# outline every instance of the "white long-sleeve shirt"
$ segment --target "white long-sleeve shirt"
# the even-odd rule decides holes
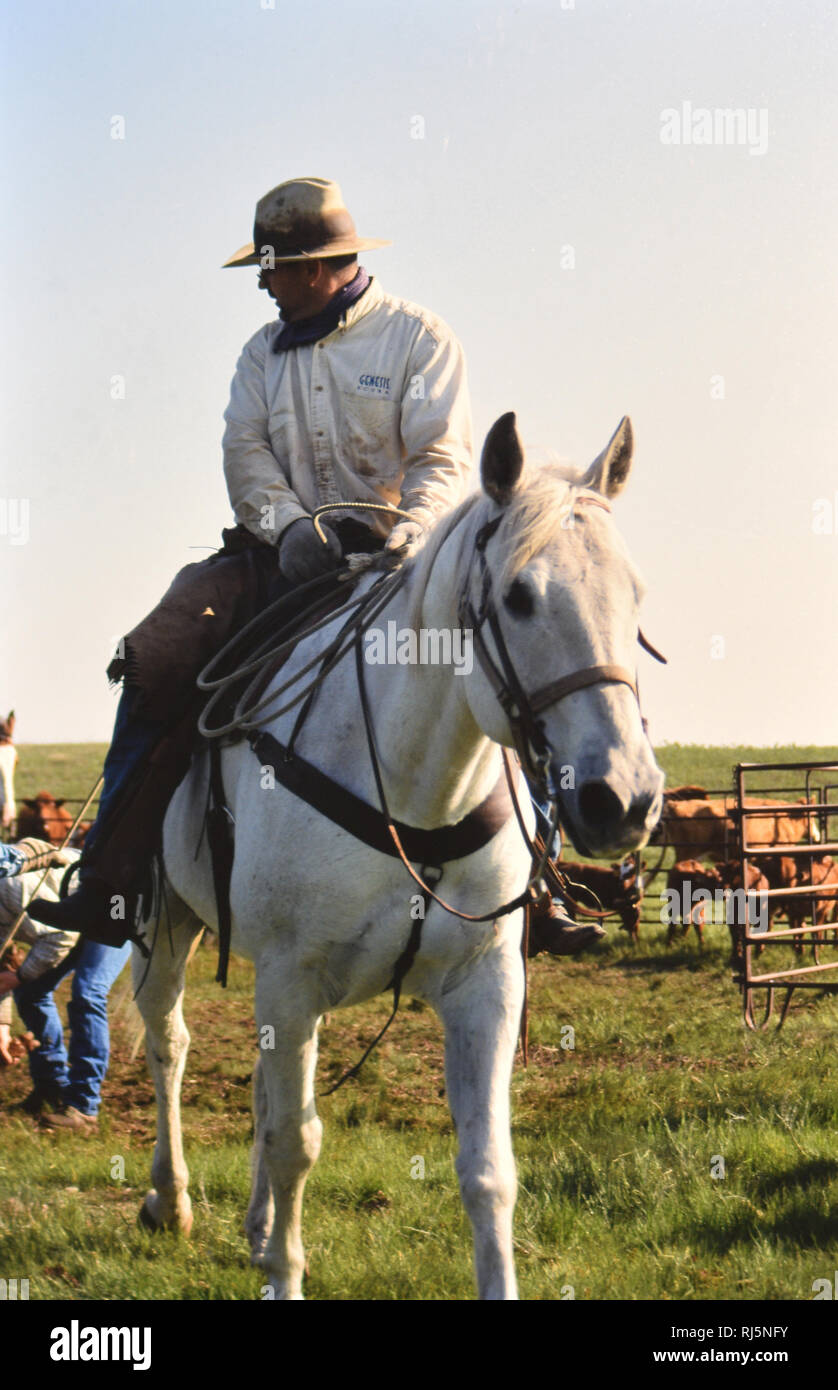
[[[316,343],[276,353],[271,346],[280,327],[276,320],[260,329],[244,347],[233,379],[223,442],[225,475],[235,518],[261,539],[274,543],[291,523],[326,503],[345,501],[386,502],[403,507],[425,525],[462,500],[472,462],[471,417],[463,349],[446,324],[426,310],[384,293],[375,278],[361,298],[349,307],[337,329]],[[377,535],[386,536],[399,518],[353,510],[344,514],[370,525]]]

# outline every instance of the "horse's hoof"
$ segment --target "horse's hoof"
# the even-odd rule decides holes
[[[250,1265],[256,1267],[261,1267],[264,1263],[269,1240],[269,1233],[263,1230],[257,1231],[246,1231],[246,1235],[250,1248]]]
[[[138,1214],[138,1225],[142,1228],[153,1233],[163,1229],[169,1229],[188,1238],[191,1233],[193,1222],[193,1216],[191,1208],[180,1214],[176,1212],[169,1221],[160,1221],[154,1214],[152,1198],[150,1194],[145,1200]]]

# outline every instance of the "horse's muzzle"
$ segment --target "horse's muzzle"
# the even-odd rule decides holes
[[[589,856],[622,853],[639,848],[647,843],[650,834],[660,817],[662,800],[662,776],[659,785],[639,792],[625,803],[608,782],[601,779],[588,779],[573,791],[562,794],[561,807],[562,821],[579,853]]]

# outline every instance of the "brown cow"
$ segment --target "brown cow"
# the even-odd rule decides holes
[[[790,865],[794,870],[794,861],[786,858],[767,857],[761,864],[755,861],[748,861],[746,894],[763,894],[770,888],[770,881],[763,870],[765,866]],[[732,950],[731,964],[737,966],[742,962],[742,950],[740,932],[745,920],[740,901],[726,914],[730,933]],[[733,893],[739,893],[743,886],[740,860],[730,860],[719,865],[718,871],[723,887]],[[758,913],[767,907],[768,918],[763,924],[766,931],[770,930],[773,914],[776,910],[776,899],[768,899],[755,904]],[[749,914],[754,905],[749,895]],[[761,954],[764,946],[758,945],[757,952]]]
[[[47,841],[54,845],[62,845],[73,822],[73,817],[65,808],[64,799],[55,799],[50,793],[41,791],[35,798],[22,800],[18,817],[17,838],[21,839],[29,837]]]
[[[828,890],[828,895],[816,898],[813,922],[818,926],[838,921],[838,866],[829,855],[813,857],[810,878],[806,864],[801,866],[796,881],[798,887],[811,883],[815,888]],[[812,900],[804,894],[776,900],[788,914],[789,928],[802,928],[811,914]],[[796,938],[792,943],[797,954],[803,953],[803,938]]]
[[[746,827],[745,835],[749,851],[774,845],[796,844],[808,841],[819,842],[820,832],[812,813],[808,812],[806,798],[801,798],[795,803],[777,803],[759,798],[744,798],[745,807],[771,807],[764,814],[745,817]]]
[[[768,887],[773,890],[795,888],[799,881],[798,858],[790,856],[757,855],[748,862],[765,877]],[[777,916],[786,914],[788,910],[788,903],[793,900],[780,897],[773,897],[769,899],[768,916],[768,930],[773,929],[774,921]]]
[[[703,947],[703,929],[708,919],[713,920],[719,894],[723,894],[725,903],[725,915],[730,931],[732,946],[732,962],[738,963],[740,956],[739,930],[743,922],[742,898],[731,901],[730,893],[739,893],[742,888],[741,866],[737,860],[723,861],[718,867],[705,865],[696,859],[678,861],[667,873],[667,890],[675,893],[683,900],[686,888],[691,909],[685,921],[682,912],[670,920],[666,944],[673,943],[680,923],[683,936],[692,924],[695,928],[699,943]],[[757,866],[748,864],[747,894],[761,894],[768,889],[768,881]]]
[[[682,937],[687,933],[691,924],[695,927],[699,945],[703,949],[703,930],[707,916],[707,908],[710,904],[710,916],[712,921],[713,913],[712,903],[715,899],[715,894],[722,891],[722,880],[719,871],[712,867],[707,868],[697,859],[686,859],[678,862],[670,868],[667,874],[667,892],[674,892],[683,901],[685,887],[689,893],[690,909],[685,922],[682,911],[677,914],[671,912],[667,936],[667,944],[673,944],[680,924]],[[699,893],[709,893],[710,900],[702,896],[693,904],[693,896]]]
[[[736,850],[738,842],[737,829],[723,802],[704,799],[667,800],[662,818],[650,837],[652,843],[673,845],[678,860],[707,858],[723,862]]]
[[[557,868],[571,880],[570,891],[581,906],[594,909],[596,905],[589,895],[574,888],[573,883],[582,884],[596,894],[603,909],[619,915],[621,928],[628,933],[633,943],[637,943],[643,887],[642,876],[643,863],[639,876],[637,855],[630,855],[620,864],[614,864],[609,868],[600,865],[560,860]],[[575,902],[563,898],[570,915],[576,920]],[[581,920],[585,921],[585,913],[579,913]]]
[[[673,845],[678,858],[706,858],[718,863],[728,859],[739,849],[739,833],[736,817],[723,801],[697,798],[666,800],[663,816],[650,837],[652,843]],[[805,806],[805,799],[798,803],[775,803],[753,798],[745,798],[745,807],[771,807],[762,814],[747,818],[746,837],[750,851],[776,844],[795,844],[818,836],[818,830]]]

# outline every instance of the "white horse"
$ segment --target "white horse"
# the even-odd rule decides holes
[[[11,710],[6,719],[0,719],[0,824],[4,828],[10,828],[17,819],[14,786],[14,772],[18,758],[18,754],[13,742],[15,719],[15,712]]]
[[[628,419],[584,476],[569,478],[555,466],[522,474],[523,458],[512,414],[494,425],[481,457],[483,489],[435,526],[377,625],[456,631],[461,597],[479,609],[483,584],[490,584],[504,645],[524,693],[553,683],[539,703],[564,825],[584,853],[623,852],[644,844],[660,813],[662,781],[629,682],[635,669],[640,582],[611,519],[607,500],[623,487],[631,465],[632,441]],[[304,1265],[300,1212],[305,1181],[320,1151],[314,1084],[319,1019],[324,1012],[368,1000],[384,991],[410,934],[418,890],[399,861],[367,846],[276,783],[246,742],[223,752],[223,778],[235,825],[235,860],[231,889],[233,949],[254,961],[257,1036],[276,1041],[262,1051],[254,1083],[255,1133],[252,1194],[246,1225],[254,1260],[265,1269],[276,1298],[300,1299]],[[522,911],[495,912],[525,890],[531,859],[513,815],[483,848],[446,865],[439,891],[452,906],[488,921],[463,921],[431,901],[404,991],[432,1004],[444,1024],[447,1092],[459,1142],[457,1169],[462,1197],[472,1223],[478,1291],[483,1298],[515,1298],[511,1221],[516,1194],[508,1093],[523,1000]],[[455,825],[482,802],[501,774],[501,746],[512,744],[512,727],[481,661],[457,671],[450,665],[368,664],[364,668],[386,796],[394,819],[424,829]],[[201,753],[176,794],[164,824],[164,856],[168,878],[185,905],[174,929],[174,959],[166,944],[156,951],[138,1001],[147,1028],[147,1053],[158,1098],[158,1136],[142,1222],[189,1231],[192,1218],[180,1129],[179,1094],[189,1037],[182,1015],[184,964],[198,925],[217,921],[208,851],[195,855],[207,798],[208,758]],[[374,807],[379,806],[361,710],[355,663],[350,655],[326,678],[296,746],[301,756]],[[340,621],[301,643],[273,687],[325,646]],[[287,741],[296,710],[267,724],[272,735]],[[499,643],[487,633],[486,649],[497,664]],[[521,799],[529,827],[533,818],[522,779]],[[146,965],[135,959],[136,980]]]

